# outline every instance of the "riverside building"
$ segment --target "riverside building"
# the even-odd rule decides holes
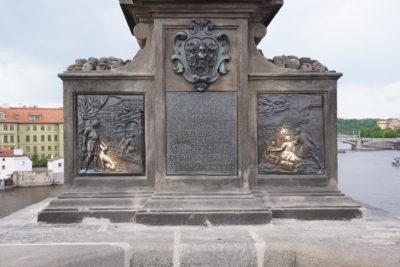
[[[64,153],[63,148],[63,108],[47,108],[31,107],[33,108],[0,107],[0,148],[22,149],[26,155],[31,156],[35,152],[41,157],[63,157]]]

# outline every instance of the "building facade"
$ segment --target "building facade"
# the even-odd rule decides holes
[[[377,126],[381,129],[385,129],[389,128],[393,130],[399,130],[400,128],[400,119],[389,119],[387,120],[383,120],[377,121]]]
[[[32,171],[32,162],[27,156],[23,155],[23,153],[22,149],[0,149],[0,178],[7,178],[15,172],[26,171]]]
[[[387,121],[385,120],[381,120],[377,121],[377,125],[380,129],[384,130],[382,129],[387,129],[388,127]]]
[[[32,156],[35,152],[41,157],[63,157],[64,153],[63,148],[63,108],[20,108],[10,107],[8,108],[0,108],[0,148],[22,149],[27,156]]]
[[[393,129],[394,130],[400,130],[400,119],[389,119],[387,123],[389,128]]]
[[[64,171],[64,158],[57,157],[52,159],[51,158],[48,162],[47,167],[48,170],[53,172],[54,173],[63,173]]]

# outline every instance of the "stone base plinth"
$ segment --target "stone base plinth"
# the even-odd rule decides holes
[[[50,223],[80,223],[85,217],[98,218],[105,218],[115,223],[122,223],[126,222],[151,225],[237,225],[268,224],[273,219],[329,220],[349,220],[363,217],[362,207],[350,198],[337,191],[282,191],[268,191],[252,193],[198,193],[194,194],[172,193],[153,194],[148,192],[101,192],[97,193],[80,191],[65,193],[51,202],[44,210],[39,213],[38,221]]]
[[[256,197],[250,194],[230,193],[222,194],[159,194],[152,197],[138,212],[135,217],[137,223],[153,225],[200,225],[204,224],[221,225],[265,224],[270,222],[272,218],[271,210],[265,205],[260,197]]]
[[[98,193],[77,191],[77,192],[64,193],[59,197],[51,202],[46,208],[39,213],[37,221],[51,223],[79,223],[85,218],[105,218],[115,223],[129,222],[133,222],[135,214],[151,196],[151,193],[143,192],[136,193],[120,192],[102,192]]]
[[[328,190],[330,189],[316,191],[304,190],[276,189],[278,190],[272,191],[259,192],[255,195],[262,197],[266,203],[270,204],[273,218],[280,219],[320,220],[349,220],[363,217],[362,207],[349,197],[346,196],[337,190]]]

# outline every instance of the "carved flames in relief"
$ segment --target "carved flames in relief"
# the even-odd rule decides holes
[[[82,175],[117,174],[142,174],[144,170],[143,167],[143,138],[144,134],[143,123],[143,96],[135,95],[77,95],[78,124],[77,147],[77,172]]]
[[[203,19],[192,20],[189,32],[181,32],[177,33],[174,43],[174,53],[172,57],[173,65],[174,63],[173,70],[178,74],[183,74],[186,80],[194,85],[197,91],[205,91],[211,83],[215,82],[219,77],[221,75],[227,74],[229,70],[225,65],[226,62],[230,61],[229,48],[229,41],[226,34],[219,32],[215,32],[214,25],[211,21]]]
[[[259,164],[259,173],[264,174],[323,174],[325,169],[324,162],[323,122],[322,111],[322,96],[308,95],[267,94],[259,94],[258,99],[258,128]]]

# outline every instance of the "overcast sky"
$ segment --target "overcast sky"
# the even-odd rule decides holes
[[[345,74],[339,81],[338,94],[338,116],[344,118],[379,118],[400,117],[400,29],[400,0],[340,0],[332,1],[310,0],[285,0],[285,4],[270,25],[267,36],[259,46],[267,57],[284,54],[310,57],[319,60],[329,68]],[[36,105],[50,107],[62,106],[62,82],[56,75],[63,71],[78,58],[112,56],[131,59],[137,51],[138,46],[127,25],[117,0],[0,0],[0,35],[0,104],[8,103],[13,106],[24,105]]]

